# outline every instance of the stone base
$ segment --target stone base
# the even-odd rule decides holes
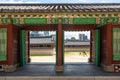
[[[31,61],[31,58],[28,58],[28,63],[32,62]]]
[[[91,58],[90,59],[89,57],[88,62],[93,62]]]
[[[14,65],[3,65],[3,68],[5,72],[14,72],[17,68],[18,64]]]
[[[109,66],[105,65],[102,65],[104,71],[110,72],[114,72],[114,66],[113,65]]]
[[[0,71],[4,71],[3,66],[4,65],[0,65]]]
[[[64,70],[64,66],[56,66],[56,72],[63,72]]]

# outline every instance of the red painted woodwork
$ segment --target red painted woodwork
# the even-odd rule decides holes
[[[20,53],[19,48],[19,27],[14,26],[16,25],[9,24],[5,24],[7,25],[0,25],[0,28],[7,28],[7,40],[8,38],[7,43],[7,61],[0,61],[0,64],[5,64],[10,65],[15,64],[19,62],[19,51]]]
[[[26,42],[25,40],[26,44],[26,62],[30,62],[30,55],[29,44],[30,44],[29,39],[29,31],[26,31]]]
[[[57,55],[58,61],[58,65],[56,66],[61,66],[62,64],[62,55],[63,57],[62,52],[62,30],[67,31],[87,31],[87,30],[91,31],[91,40],[90,45],[91,43],[90,52],[91,53],[90,56],[91,60],[95,57],[92,55],[94,51],[94,35],[93,37],[94,31],[94,30],[99,28],[95,27],[98,25],[74,25],[70,24],[66,25],[64,24],[62,25],[61,23],[57,25],[56,24],[54,25],[22,25],[24,26],[20,29],[28,31],[26,33],[27,37],[26,35],[27,42],[26,43],[27,47],[26,51],[28,56],[29,56],[29,31],[26,30],[33,30],[32,31],[36,30],[35,31],[39,30],[43,31],[42,30],[46,31],[44,30],[50,31],[54,31],[58,30],[58,57]],[[20,46],[19,48],[20,43],[19,45],[20,40],[19,37],[19,33],[20,27],[16,27],[16,26],[11,24],[8,24],[4,25],[0,25],[0,28],[7,28],[7,40],[8,38],[7,45],[7,61],[0,61],[0,64],[5,64],[10,65],[19,63],[20,57],[19,59],[20,52],[19,50]],[[107,23],[109,24],[105,25],[104,26],[100,28],[101,38],[100,42],[101,46],[100,48],[101,54],[101,63],[108,66],[114,64],[120,64],[120,61],[113,61],[113,52],[112,41],[113,43],[112,38],[112,33],[113,35],[112,30],[115,26],[116,27],[120,28],[120,24],[116,25],[117,24],[113,24]],[[29,57],[26,58],[29,63]]]
[[[112,63],[112,58],[113,60],[112,55],[112,48],[113,50],[112,45],[112,25],[111,24],[107,24],[106,28],[107,26],[107,46],[106,44],[107,48],[107,62],[108,60],[107,65],[111,65]]]
[[[67,31],[85,31],[90,30],[88,31],[93,30],[97,29],[97,25],[91,25],[93,24],[87,25],[78,25],[68,24],[64,25],[66,24],[62,25],[62,30]],[[57,26],[59,25],[53,24],[49,24],[47,25],[23,25],[23,26],[22,30],[26,30],[39,31],[43,30],[46,31],[54,31],[58,30]]]
[[[28,46],[27,44],[28,48],[28,62],[30,62],[30,32],[28,30]]]
[[[108,24],[102,27],[101,30],[101,63],[108,66],[111,65],[112,65],[112,26],[109,22]]]
[[[97,25],[91,25],[93,24],[89,25],[81,25],[69,24],[65,25],[64,23],[63,28],[63,30],[66,31],[87,31],[88,29],[88,31],[97,29]]]
[[[95,55],[94,50],[95,52],[94,47],[94,30],[91,30],[90,35],[90,62],[94,62],[94,53]]]
[[[13,36],[12,35],[13,41],[11,42],[13,42],[11,47],[13,47],[13,50],[11,54],[12,54],[12,64],[18,64],[20,61],[20,56],[19,58],[20,50],[20,40],[19,33],[20,27],[15,27],[17,26],[12,25],[12,30],[13,28],[12,32]]]
[[[51,25],[48,24],[46,25],[23,25],[23,26],[22,30],[26,30],[37,31],[56,31],[57,30],[57,26],[59,25],[53,24],[49,24]]]
[[[62,23],[58,24],[58,57],[57,55],[58,61],[58,65],[56,66],[61,66],[62,64],[62,24],[60,24]]]

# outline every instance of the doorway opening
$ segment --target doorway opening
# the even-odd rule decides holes
[[[56,59],[56,32],[54,31],[30,31],[29,36],[29,44],[30,50],[29,48],[30,52],[29,56],[30,60],[30,63],[54,63],[55,65]]]
[[[65,63],[88,63],[89,62],[91,57],[89,56],[92,54],[90,50],[90,43],[91,39],[90,36],[91,38],[90,31],[65,31],[64,35],[65,33],[64,42],[64,54],[65,58],[64,56]]]

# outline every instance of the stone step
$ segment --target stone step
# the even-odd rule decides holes
[[[0,77],[0,80],[120,80],[120,77],[112,76],[113,77],[109,76],[103,76],[99,77],[95,76],[96,77],[92,76],[94,77],[83,76],[85,77],[80,76],[82,77],[76,77],[78,76],[74,77],[76,76],[70,77],[72,76],[68,77],[70,76],[64,77],[60,76],[62,77],[48,77],[50,76],[46,77],[37,77],[33,76],[32,78],[32,76],[28,77],[30,76],[25,77],[21,76],[19,77],[13,76],[11,77]]]

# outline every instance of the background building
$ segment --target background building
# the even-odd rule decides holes
[[[87,35],[83,34],[79,34],[79,40],[82,41],[88,41],[88,39]]]

